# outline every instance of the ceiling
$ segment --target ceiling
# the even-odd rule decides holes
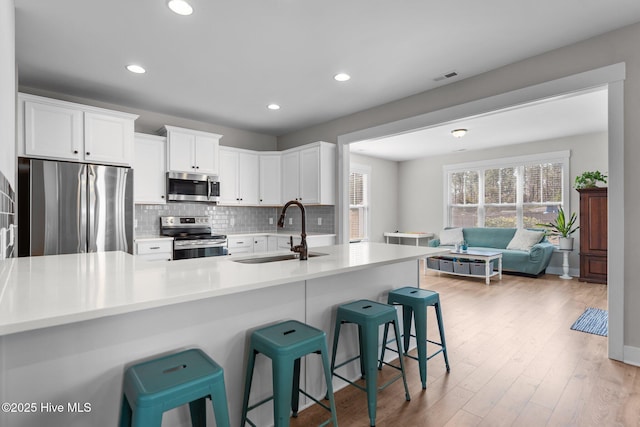
[[[640,21],[640,3],[636,0],[542,0],[531,2],[504,0],[439,2],[420,0],[386,1],[381,0],[319,1],[271,0],[190,0],[195,12],[188,17],[176,15],[167,8],[165,0],[64,0],[48,1],[16,0],[16,56],[20,86],[37,88],[139,109],[151,111],[278,136],[415,94]],[[136,76],[124,68],[132,62],[144,66],[148,73]],[[337,72],[350,73],[352,80],[340,83],[332,79]],[[456,70],[458,77],[436,81],[439,76]],[[272,111],[265,108],[270,102],[282,105],[280,110]]]
[[[490,113],[454,121],[416,131],[374,140],[361,141],[350,145],[350,150],[355,153],[391,160],[400,161],[464,151],[477,150],[589,133],[606,131],[608,127],[608,91],[605,87],[575,94],[565,95],[506,109],[494,111]],[[463,138],[454,138],[450,131],[462,128],[468,131]]]

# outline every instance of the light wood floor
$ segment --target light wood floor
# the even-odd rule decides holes
[[[558,276],[548,275],[535,279],[504,275],[502,281],[493,281],[488,287],[482,279],[461,278],[430,272],[421,278],[421,287],[439,292],[442,304],[451,371],[447,375],[442,356],[429,360],[427,389],[422,391],[416,361],[407,359],[410,402],[405,401],[401,380],[379,393],[376,425],[437,427],[470,426],[640,426],[640,369],[607,359],[607,341],[605,337],[569,330],[572,324],[587,307],[606,308],[606,286],[561,280]],[[336,392],[338,419],[340,426],[369,426],[365,393],[351,386]],[[302,411],[297,419],[292,419],[292,427],[315,426],[327,419],[327,412],[315,406]],[[434,311],[429,309],[428,328],[430,337],[438,337]],[[383,369],[382,376],[392,369]]]

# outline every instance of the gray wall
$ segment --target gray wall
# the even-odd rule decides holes
[[[0,230],[7,230],[15,224],[15,180],[16,176],[15,165],[15,116],[16,94],[15,52],[15,18],[13,1],[3,0],[0,3],[0,154]],[[7,244],[5,249],[8,256],[13,256],[13,247]]]
[[[569,173],[572,185],[576,175],[588,170],[607,171],[608,143],[606,133],[595,133],[527,143],[485,150],[469,151],[402,162],[399,171],[399,219],[402,229],[431,231],[437,234],[445,225],[443,205],[445,196],[443,166],[478,161],[566,150],[571,150]],[[570,257],[570,268],[579,270],[579,258],[577,249],[579,245],[579,233],[576,234],[575,250]],[[571,189],[570,198],[570,210],[579,213],[579,193]],[[550,267],[560,268],[562,264],[562,254],[554,254]]]
[[[286,213],[286,218],[294,220],[291,226],[287,220],[284,229],[277,229],[276,224],[281,211],[281,207],[245,207],[219,206],[202,203],[171,203],[164,205],[135,205],[135,212],[136,223],[135,232],[136,237],[157,237],[160,233],[159,216],[209,216],[212,222],[214,231],[221,234],[272,232],[281,231],[295,235],[299,235],[301,231],[301,217],[300,210],[296,207],[289,208]],[[334,206],[306,206],[306,231],[328,234],[334,234]],[[318,225],[318,218],[322,218],[322,225]],[[270,219],[274,220],[272,224],[268,223]]]
[[[276,137],[224,126],[177,117],[159,113],[111,104],[89,99],[33,88],[22,86],[18,89],[22,92],[88,105],[136,114],[140,115],[135,124],[135,131],[148,134],[156,134],[165,125],[170,125],[203,131],[211,132],[223,135],[220,144],[226,146],[262,151],[276,150]]]
[[[631,326],[640,324],[640,287],[635,285],[637,281],[636,260],[640,258],[640,247],[634,243],[640,239],[640,223],[636,220],[640,215],[640,188],[637,184],[636,171],[640,156],[640,95],[640,51],[637,47],[640,36],[640,22],[626,27],[511,64],[486,73],[329,122],[298,131],[278,138],[278,149],[284,149],[318,140],[336,142],[338,136],[352,132],[431,112],[565,77],[613,64],[624,62],[626,66],[626,78],[624,82],[624,213],[625,253],[624,290],[624,345],[640,349],[640,330]]]
[[[401,229],[398,216],[398,190],[399,186],[398,177],[398,162],[386,160],[350,153],[350,162],[370,166],[371,168],[371,181],[370,204],[371,208],[370,219],[371,222],[370,227],[371,234],[370,241],[375,242],[384,242],[383,232],[388,231],[393,231]]]

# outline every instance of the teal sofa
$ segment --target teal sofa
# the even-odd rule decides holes
[[[485,250],[497,250],[502,252],[503,271],[516,273],[531,276],[538,276],[544,273],[549,263],[555,247],[544,238],[538,243],[532,246],[531,251],[513,250],[506,249],[514,235],[517,228],[470,227],[472,228],[462,228],[464,239],[470,249]],[[432,239],[427,244],[432,247],[440,247],[440,239]]]

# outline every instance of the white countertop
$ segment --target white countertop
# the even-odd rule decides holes
[[[313,252],[321,252],[329,255],[311,258],[307,261],[292,260],[258,264],[237,264],[233,259],[246,258],[248,254],[225,257],[214,257],[149,263],[123,252],[113,252],[17,258],[0,261],[0,336],[91,319],[263,288],[358,270],[375,266],[422,258],[429,255],[448,253],[448,249],[367,243],[358,243],[314,248]]]

